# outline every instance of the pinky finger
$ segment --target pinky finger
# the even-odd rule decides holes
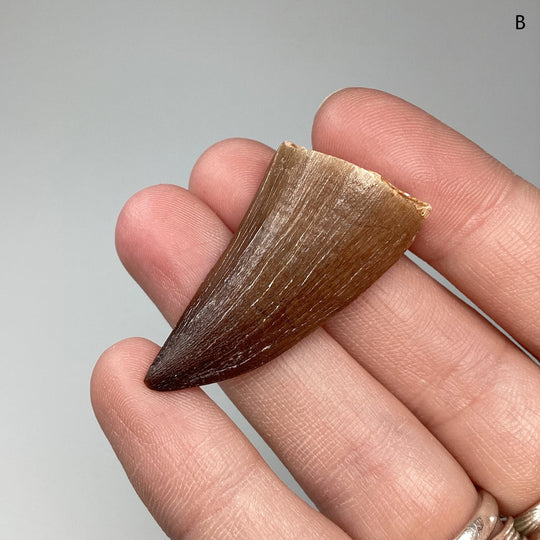
[[[246,438],[225,414],[198,388],[163,394],[147,389],[142,382],[147,368],[159,347],[143,339],[128,339],[110,348],[101,357],[93,373],[91,388],[92,403],[99,422],[140,497],[163,529],[172,539],[185,538],[349,538],[343,531],[300,499],[277,478]]]

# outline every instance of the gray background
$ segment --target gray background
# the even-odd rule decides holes
[[[265,2],[99,1],[1,1],[0,6],[0,182],[2,379],[0,397],[0,538],[73,539],[163,539],[163,534],[137,498],[92,414],[89,398],[89,380],[95,360],[106,347],[125,336],[142,335],[161,343],[169,331],[162,317],[124,271],[115,254],[113,236],[116,217],[124,202],[137,190],[160,181],[186,185],[191,167],[200,153],[217,140],[232,136],[252,137],[274,146],[285,138],[309,146],[312,116],[325,95],[348,85],[377,87],[408,99],[467,135],[518,173],[539,183],[540,9],[539,1],[296,1]],[[209,391],[245,428],[244,422],[215,387]],[[526,29],[515,31],[515,13],[526,15]],[[256,438],[256,442],[287,480],[287,474]]]

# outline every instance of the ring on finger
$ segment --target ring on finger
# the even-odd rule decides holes
[[[454,540],[488,540],[493,532],[496,526],[499,521],[498,506],[496,501],[492,495],[485,491],[481,490],[478,495],[478,500],[471,520],[465,528],[456,536]]]
[[[493,540],[520,540],[523,538],[520,534],[515,528],[515,523],[513,517],[508,517],[505,522],[502,530],[497,534],[490,539]]]
[[[517,531],[524,535],[528,536],[534,533],[540,533],[540,502],[539,502],[514,518],[514,525]]]

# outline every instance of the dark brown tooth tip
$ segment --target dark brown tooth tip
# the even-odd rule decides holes
[[[378,175],[343,160],[285,142],[280,146],[250,207],[231,243],[204,281],[160,351],[148,372],[144,383],[155,390],[174,390],[216,382],[241,374],[268,362],[294,345],[339,310],[346,306],[385,272],[408,249],[431,207],[397,189]]]

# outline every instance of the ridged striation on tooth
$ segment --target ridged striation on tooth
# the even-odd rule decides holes
[[[395,263],[410,245],[431,208],[426,204],[397,189],[379,175],[343,160],[285,142],[280,146],[250,207],[231,243],[204,281],[157,356],[145,379],[147,386],[157,390],[173,390],[220,381],[240,374],[266,363],[291,347],[358,296]]]

